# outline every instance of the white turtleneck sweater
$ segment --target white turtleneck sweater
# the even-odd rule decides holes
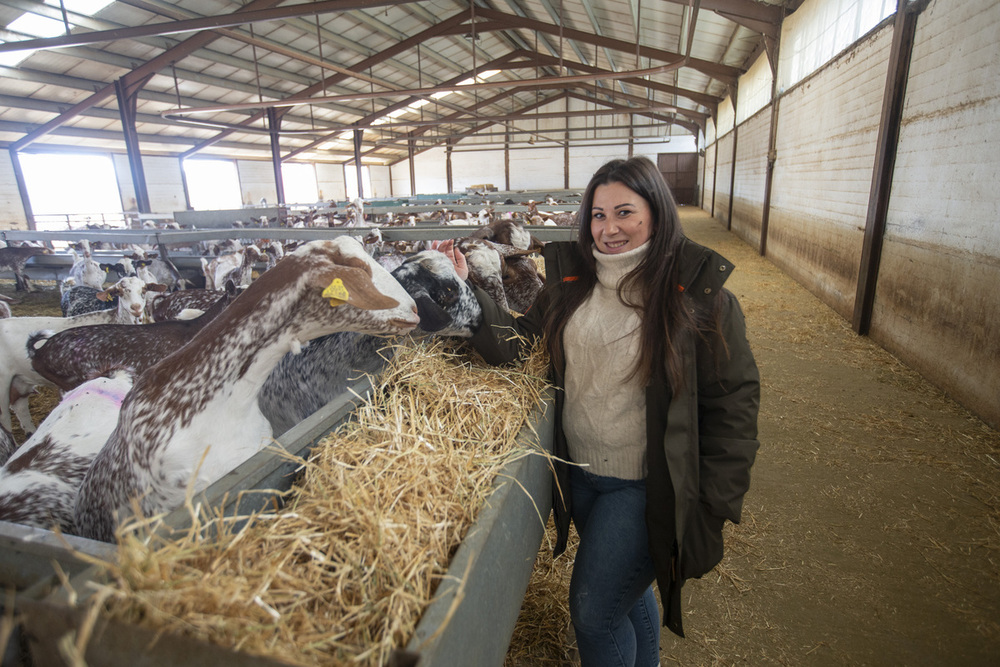
[[[563,427],[572,461],[588,465],[586,469],[594,474],[625,479],[643,479],[646,475],[645,391],[636,379],[625,380],[634,367],[639,348],[640,314],[618,301],[617,290],[618,282],[639,264],[648,250],[649,243],[620,254],[604,254],[595,249],[598,282],[592,292],[571,317],[564,332],[564,344],[566,363]]]

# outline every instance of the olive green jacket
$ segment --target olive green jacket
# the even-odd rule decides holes
[[[692,331],[680,340],[684,383],[675,395],[668,384],[665,369],[658,369],[646,390],[646,423],[647,440],[646,521],[656,576],[664,610],[664,625],[683,637],[679,594],[685,579],[699,577],[712,569],[723,557],[722,529],[724,521],[740,522],[743,497],[749,487],[751,467],[758,447],[757,422],[760,389],[758,370],[746,336],[744,318],[736,298],[722,287],[733,266],[717,253],[685,238],[679,250],[681,285],[689,309],[705,311],[720,308],[720,336],[703,337]],[[524,316],[515,319],[480,290],[476,290],[485,320],[470,341],[489,363],[498,365],[516,361],[524,354],[525,342],[541,334],[546,305],[559,297],[562,283],[576,275],[580,261],[575,242],[548,243],[543,250],[548,286]],[[557,491],[568,488],[568,468],[557,464],[553,501],[558,537],[555,554],[565,550],[570,520],[570,497]],[[559,460],[570,460],[561,424],[563,391],[556,391],[554,453]],[[558,389],[563,387],[564,368],[552,367],[552,381]],[[511,336],[511,328],[521,337]]]

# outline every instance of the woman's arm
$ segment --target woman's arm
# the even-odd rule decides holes
[[[746,335],[744,315],[734,295],[723,289],[720,298],[720,337],[710,335],[713,341],[702,341],[698,346],[698,389],[700,476],[700,496],[714,515],[738,523],[741,515],[743,498],[750,485],[750,470],[758,448],[757,427],[760,393],[759,373]]]

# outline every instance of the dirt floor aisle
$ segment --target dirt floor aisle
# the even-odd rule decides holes
[[[688,206],[681,214],[687,236],[724,254],[737,267],[727,287],[737,295],[747,316],[748,332],[762,375],[759,452],[741,526],[727,526],[727,557],[713,573],[684,586],[686,640],[662,633],[662,665],[988,665],[1000,659],[1000,436],[868,339],[855,336],[848,323],[704,212]],[[564,595],[569,562],[554,565],[534,582],[549,597]],[[516,647],[517,637],[507,664],[554,664],[539,645]],[[564,613],[563,600],[549,599],[548,615]]]

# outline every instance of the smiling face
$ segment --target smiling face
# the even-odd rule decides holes
[[[606,254],[617,254],[638,248],[649,240],[652,233],[653,218],[651,208],[644,198],[619,181],[597,186],[594,192],[590,218],[591,233],[598,250]]]

